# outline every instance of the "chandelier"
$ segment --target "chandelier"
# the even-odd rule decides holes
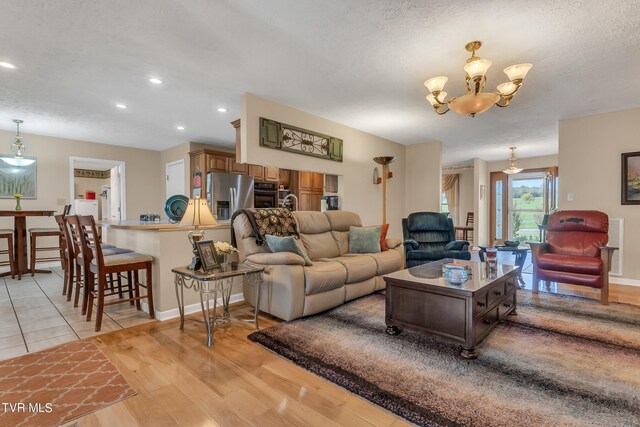
[[[515,153],[516,147],[510,147],[511,153],[511,155],[509,161],[510,166],[506,169],[502,171],[508,175],[520,173],[523,169],[521,168],[517,168],[516,165],[517,159]]]
[[[13,122],[16,123],[17,129],[17,133],[14,141],[11,148],[15,155],[12,157],[4,156],[0,157],[1,160],[12,166],[28,166],[34,163],[36,159],[25,158],[24,154],[26,147],[22,141],[22,137],[20,134],[20,124],[23,123],[23,120],[14,119]]]
[[[467,59],[465,67],[467,95],[445,101],[447,93],[442,90],[449,78],[445,76],[438,76],[425,81],[424,84],[431,92],[426,98],[433,107],[436,113],[440,115],[445,114],[450,109],[462,115],[468,115],[472,117],[489,109],[494,105],[505,107],[509,105],[513,97],[520,87],[532,64],[526,63],[513,65],[504,69],[510,81],[497,85],[498,92],[483,92],[486,82],[486,72],[492,64],[491,60],[482,59],[474,54],[482,45],[481,41],[473,41],[465,45],[465,49],[471,53],[471,57]]]

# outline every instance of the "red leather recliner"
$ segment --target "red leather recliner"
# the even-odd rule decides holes
[[[615,248],[606,246],[608,239],[608,217],[604,212],[594,211],[567,210],[554,212],[549,218],[547,226],[547,243],[531,244],[533,265],[533,293],[538,293],[539,280],[552,281],[592,287],[601,289],[601,304],[608,304],[608,296],[609,286],[608,275],[611,265],[611,259]]]

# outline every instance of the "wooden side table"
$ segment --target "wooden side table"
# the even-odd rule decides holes
[[[229,310],[229,302],[234,277],[243,277],[244,284],[251,286],[255,289],[256,301],[253,321],[257,330],[259,330],[259,307],[261,286],[263,279],[263,268],[250,267],[236,263],[231,263],[227,266],[217,268],[208,272],[190,270],[185,267],[179,267],[173,269],[176,294],[180,316],[180,330],[184,329],[184,288],[192,289],[200,294],[201,307],[207,334],[206,344],[210,348],[213,344],[213,337],[216,323],[226,323],[230,321]],[[221,295],[223,304],[223,316],[216,316],[218,291]],[[213,295],[213,307],[211,307],[210,300]]]

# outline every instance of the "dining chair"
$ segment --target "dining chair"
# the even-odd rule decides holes
[[[75,259],[68,228],[65,222],[65,214],[61,215],[55,215],[54,217],[59,228],[60,234],[60,255],[61,265],[64,273],[62,294],[67,296],[67,301],[70,301],[74,274],[74,269]]]
[[[118,254],[110,256],[104,256],[105,250],[101,247],[95,222],[93,216],[79,216],[78,220],[82,231],[80,235],[84,251],[93,253],[93,257],[88,267],[88,276],[85,282],[90,285],[85,287],[88,296],[87,307],[87,320],[91,321],[94,298],[97,302],[95,331],[100,331],[105,307],[116,304],[127,302],[135,302],[136,308],[141,311],[140,300],[146,299],[149,309],[149,315],[151,319],[155,319],[152,284],[152,268],[153,256],[132,252]],[[119,278],[121,273],[127,273],[129,298],[122,299],[122,289],[117,290],[112,286],[108,288],[110,275],[117,274]],[[139,270],[145,271],[146,281],[145,285],[140,282]],[[105,297],[113,296],[119,294],[120,298],[105,301]],[[140,295],[140,287],[146,288],[146,295]],[[93,285],[97,280],[97,288]]]
[[[7,244],[7,250],[0,250],[0,255],[8,255],[8,261],[0,262],[0,266],[9,266],[12,279],[15,279],[16,271],[20,280],[21,274],[17,271],[15,263],[14,252],[14,231],[10,229],[0,229],[0,240],[6,240]]]
[[[58,260],[58,256],[49,255],[53,251],[60,251],[60,256],[61,262],[63,257],[61,247],[62,246],[63,232],[58,223],[58,228],[29,228],[30,244],[30,264],[29,269],[32,277],[37,271],[35,267],[37,262],[48,262]],[[38,238],[43,238],[46,237],[58,237],[58,246],[52,246],[38,247]],[[70,204],[64,206],[62,216],[66,216],[70,212],[71,206]],[[41,252],[50,253],[44,256],[38,257]]]

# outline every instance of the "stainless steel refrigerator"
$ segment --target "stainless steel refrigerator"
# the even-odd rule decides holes
[[[229,220],[235,211],[239,209],[254,207],[254,178],[247,175],[243,175],[224,173],[208,173],[206,179],[206,198],[213,214],[216,214],[218,220]]]

